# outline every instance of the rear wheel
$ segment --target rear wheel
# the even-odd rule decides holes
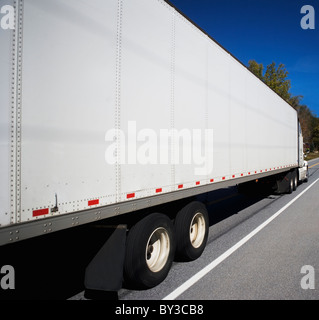
[[[199,202],[195,201],[190,203],[180,210],[177,215],[175,221],[175,233],[177,246],[176,249],[176,254],[177,258],[187,261],[191,261],[197,259],[201,255],[205,248],[207,240],[209,227],[209,219],[207,211],[205,206]]]
[[[151,288],[162,282],[166,277],[169,271],[174,258],[175,251],[174,228],[172,222],[166,215],[155,213],[146,217],[133,226],[129,232],[127,239],[126,251],[124,265],[124,277],[127,284],[141,289]]]
[[[296,172],[292,175],[294,175],[294,180],[293,191],[296,191],[298,184],[298,176]]]
[[[287,193],[290,194],[293,192],[294,188],[294,180],[293,175],[291,172],[288,176],[289,181],[288,182],[288,188]]]

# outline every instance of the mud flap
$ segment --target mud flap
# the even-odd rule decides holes
[[[117,291],[122,288],[123,274],[123,269],[125,254],[126,235],[127,225],[117,225],[119,226],[109,227],[114,229],[111,235],[88,265],[85,271],[84,285],[87,290],[106,291]]]
[[[295,171],[292,171],[285,173],[278,176],[277,179],[277,188],[276,193],[279,194],[283,194],[288,192],[289,190],[290,179],[292,179],[296,173]]]

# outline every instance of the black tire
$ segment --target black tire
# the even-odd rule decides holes
[[[132,227],[128,234],[127,239],[124,267],[124,279],[126,284],[137,289],[146,289],[154,287],[163,281],[167,276],[173,261],[175,253],[174,227],[172,221],[165,215],[158,213],[154,213],[141,220]]]
[[[293,192],[294,184],[293,174],[291,172],[288,176],[289,181],[288,182],[288,186],[287,193],[290,194]]]
[[[181,209],[178,213],[175,220],[176,253],[176,259],[186,261],[191,261],[195,260],[200,257],[206,246],[208,236],[209,226],[209,219],[207,211],[205,206],[200,202],[195,201],[190,203]]]
[[[293,191],[296,191],[298,184],[298,175],[296,171],[293,173],[293,183],[294,181],[293,186]]]

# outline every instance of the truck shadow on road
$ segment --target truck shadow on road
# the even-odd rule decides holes
[[[217,190],[206,195],[206,199],[205,203],[209,214],[210,222],[210,226],[214,225],[232,216],[237,214],[246,209],[250,207],[264,199],[276,199],[276,195],[272,191],[270,188],[264,187],[257,190],[253,190],[243,193],[239,193],[236,186]]]

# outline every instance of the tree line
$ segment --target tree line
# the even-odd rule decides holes
[[[288,72],[284,64],[280,63],[278,67],[274,61],[265,68],[262,63],[258,63],[254,60],[250,60],[248,63],[248,69],[252,72],[287,102],[297,111],[303,134],[304,142],[306,143],[306,147],[310,149],[310,151],[319,150],[319,119],[306,105],[302,104],[302,95],[293,96],[290,92],[291,86],[291,82],[288,78]]]

